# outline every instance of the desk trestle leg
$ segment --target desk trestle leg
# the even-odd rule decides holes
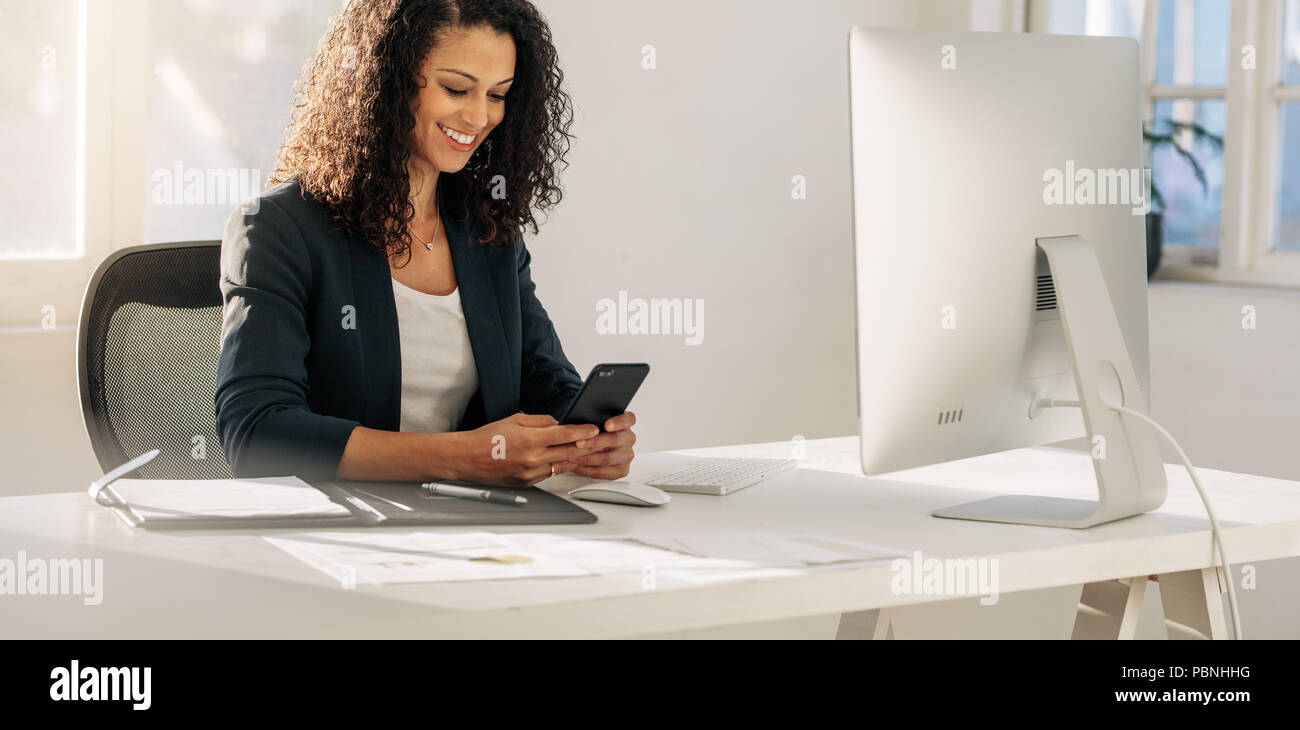
[[[1134,639],[1142,603],[1145,597],[1148,578],[1144,576],[1137,578],[1090,583],[1083,586],[1071,639],[1077,640],[1100,639]]]
[[[1228,635],[1222,598],[1227,586],[1222,581],[1227,578],[1219,567],[1214,567],[1161,575],[1159,581],[1164,610],[1166,631],[1169,639],[1226,639]]]
[[[1207,568],[1164,574],[1156,577],[1164,610],[1164,624],[1168,639],[1227,639],[1226,622],[1222,602],[1223,587],[1220,568]],[[1141,576],[1136,578],[1090,583],[1083,587],[1072,635],[1072,639],[1134,639],[1149,578]]]

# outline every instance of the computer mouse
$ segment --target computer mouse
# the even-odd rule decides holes
[[[657,488],[639,483],[627,481],[606,481],[570,490],[567,494],[575,499],[638,506],[659,506],[667,503],[672,499],[669,494]]]

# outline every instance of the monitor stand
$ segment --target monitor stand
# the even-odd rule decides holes
[[[1021,495],[1001,496],[941,509],[931,514],[937,517],[1056,527],[1085,528],[1157,509],[1165,501],[1167,484],[1156,436],[1147,424],[1106,408],[1107,401],[1146,413],[1146,401],[1132,366],[1096,254],[1091,244],[1078,235],[1037,239],[1037,245],[1047,257],[1052,276],[1086,432],[1093,446],[1093,461],[1099,497],[1097,501]]]

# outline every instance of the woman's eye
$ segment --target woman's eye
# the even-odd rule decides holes
[[[443,87],[451,96],[458,97],[465,96],[468,92],[465,90],[460,90],[445,86]],[[498,102],[503,102],[507,99],[505,95],[499,95],[491,94],[490,97]]]

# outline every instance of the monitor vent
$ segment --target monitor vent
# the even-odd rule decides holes
[[[1036,288],[1036,294],[1035,311],[1042,311],[1055,310],[1057,306],[1056,294],[1052,277],[1049,273],[1048,275],[1037,275]]]
[[[937,425],[947,425],[961,422],[964,413],[964,409],[953,409],[939,412]]]

